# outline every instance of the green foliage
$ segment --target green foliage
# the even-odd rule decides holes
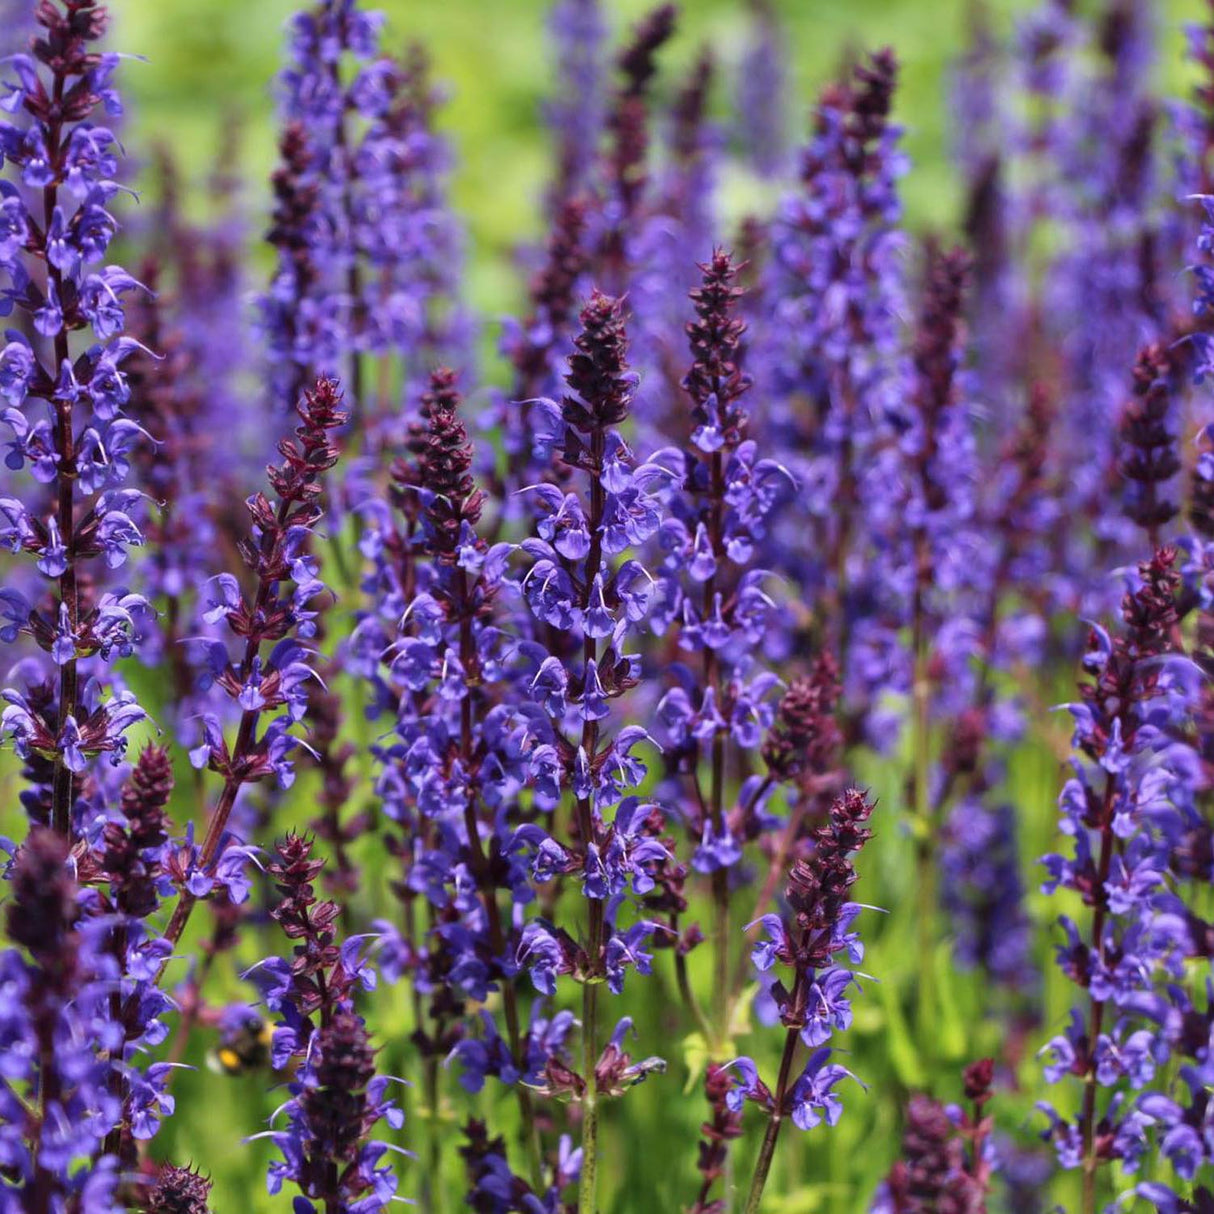
[[[391,46],[419,40],[433,53],[437,77],[451,88],[443,122],[455,140],[458,158],[453,195],[456,208],[469,225],[471,259],[469,287],[474,305],[493,318],[515,305],[524,281],[511,264],[512,253],[539,233],[538,201],[551,164],[538,112],[553,75],[546,49],[545,0],[384,0]],[[187,18],[179,4],[136,0],[111,0],[118,27],[115,42],[147,57],[148,63],[128,65],[124,78],[138,147],[146,147],[174,131],[174,144],[191,158],[186,170],[196,177],[208,169],[221,142],[237,131],[243,175],[264,196],[274,145],[272,80],[280,59],[282,25],[296,6],[293,0],[191,0]],[[961,186],[949,163],[949,65],[962,44],[973,0],[776,0],[775,6],[790,36],[793,92],[808,119],[812,99],[856,49],[888,44],[896,47],[903,67],[896,117],[907,127],[907,150],[914,167],[902,185],[909,217],[914,226],[945,226],[956,218]],[[726,76],[734,79],[747,21],[745,0],[683,0],[679,34],[663,57],[662,90],[671,91],[705,42],[715,48]],[[1181,26],[1199,16],[1201,0],[1156,0],[1171,88],[1179,91],[1187,79],[1179,69]],[[729,214],[741,214],[756,197],[757,183],[732,174],[722,191]],[[651,6],[647,0],[613,0],[606,5],[614,31],[623,31]],[[1030,6],[1023,0],[981,0],[1004,27]]]

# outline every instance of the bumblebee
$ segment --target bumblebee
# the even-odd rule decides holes
[[[234,1026],[228,1028],[219,1044],[208,1055],[207,1062],[211,1070],[233,1076],[237,1076],[270,1068],[270,1048],[274,1027],[267,1021],[251,1011]]]

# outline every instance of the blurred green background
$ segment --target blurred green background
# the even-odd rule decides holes
[[[538,234],[540,195],[549,164],[546,135],[537,111],[553,80],[545,28],[548,0],[387,0],[367,5],[386,12],[390,50],[416,39],[427,45],[450,98],[442,120],[455,145],[454,201],[470,232],[470,297],[490,317],[516,301],[522,282],[510,265],[510,251]],[[282,0],[110,0],[117,19],[113,44],[148,59],[123,73],[137,147],[146,146],[146,136],[169,141],[188,168],[199,170],[213,155],[225,126],[235,121],[243,127],[241,159],[257,204],[263,201],[274,148],[272,78],[279,65],[282,25],[297,5]],[[788,35],[789,57],[799,118],[848,52],[888,44],[896,48],[904,67],[897,109],[914,167],[903,186],[910,223],[946,225],[956,212],[961,188],[948,163],[949,65],[963,41],[975,0],[773,0]],[[731,88],[750,19],[745,0],[682,0],[678,35],[662,54],[662,88],[670,89],[706,42],[713,47]],[[1136,0],[1157,11],[1166,84],[1172,90],[1183,89],[1182,28],[1203,10],[1202,0]],[[618,36],[657,0],[604,0],[612,29]],[[1007,30],[1017,15],[1033,8],[1023,0],[982,0],[997,28]],[[744,204],[748,183],[736,179],[723,182],[726,203]]]
[[[864,983],[847,1062],[871,1087],[846,1092],[847,1113],[837,1130],[789,1137],[780,1150],[764,1210],[774,1214],[855,1214],[863,1209],[897,1146],[897,1113],[908,1091],[927,1085],[952,1098],[961,1061],[1009,1047],[1004,1022],[992,1014],[992,994],[979,977],[954,974],[945,945],[934,958],[917,957],[913,915],[874,916],[865,926],[871,948],[864,968],[881,980]],[[387,0],[389,48],[417,38],[428,46],[451,99],[441,118],[455,149],[454,202],[468,229],[470,298],[488,319],[513,308],[523,285],[511,253],[536,237],[550,153],[538,110],[553,77],[540,0]],[[294,6],[287,0],[114,0],[114,46],[147,59],[126,66],[121,81],[130,106],[125,136],[132,153],[143,158],[155,142],[172,147],[190,180],[202,180],[232,125],[238,126],[251,236],[263,230],[275,134],[271,81],[280,63],[282,24]],[[891,43],[905,66],[898,107],[913,165],[904,185],[910,224],[947,226],[956,215],[961,189],[948,161],[949,93],[948,66],[963,42],[969,0],[775,0],[788,32],[797,108],[803,114],[848,50]],[[697,1049],[673,996],[665,957],[654,980],[630,978],[625,1002],[644,1030],[638,1051],[666,1053],[672,1069],[607,1112],[603,1214],[680,1210],[694,1195],[695,1140],[706,1106],[683,1061],[695,1062]],[[1000,1093],[1000,1126],[1028,1142],[1041,1123],[1033,1102],[1045,1094],[1033,1051],[1059,1027],[1074,993],[1051,962],[1050,926],[1061,905],[1036,893],[1035,859],[1053,846],[1067,724],[1043,703],[1036,715],[1043,724],[1034,740],[1011,760],[1007,794],[1021,812],[1023,865],[1039,941],[1044,1025],[1009,1051],[1022,1057],[1016,1090]],[[284,1210],[291,1197],[266,1198],[263,1179],[269,1144],[240,1145],[284,1097],[267,1091],[264,1074],[228,1080],[205,1072],[201,1045],[189,1057],[201,1069],[180,1075],[176,1088],[182,1113],[168,1121],[155,1149],[213,1174],[215,1211]],[[912,905],[910,840],[895,826],[906,763],[871,761],[857,773],[882,797],[877,839],[862,862],[862,898],[893,909]],[[685,0],[679,36],[663,56],[667,90],[706,40],[713,45],[731,83],[749,19],[743,0]],[[415,1087],[406,1098],[410,1120],[397,1141],[423,1154],[434,1129],[446,1144],[450,1212],[461,1208],[457,1126],[470,1110],[448,1072],[449,1101],[436,1123]],[[372,1022],[385,1047],[384,1068],[417,1079],[407,996],[401,987],[376,996]],[[1188,84],[1181,60],[1181,25],[1203,9],[1200,0],[1160,0],[1163,86],[1176,95]],[[923,967],[937,968],[944,1002],[932,1042],[912,1040],[907,1020]],[[367,916],[390,913],[389,861],[377,841],[368,841],[357,909]],[[275,806],[274,829],[305,824],[315,811],[316,775],[310,772]],[[760,1028],[745,1043],[770,1076],[782,1034]],[[240,959],[245,964],[283,947],[271,924],[245,940]],[[619,32],[647,9],[646,0],[609,0],[612,25]],[[513,1105],[487,1095],[472,1104],[508,1134]],[[174,816],[183,822],[193,810],[184,753],[177,751],[180,786]],[[727,202],[739,210],[759,186],[732,175],[723,182]],[[737,1152],[738,1175],[746,1177],[758,1140],[756,1120]],[[1004,30],[1027,5],[993,0],[988,9]],[[423,1163],[404,1163],[402,1193],[418,1194]],[[156,707],[154,676],[134,674],[141,701]],[[218,985],[236,998],[235,965],[224,962]],[[706,994],[708,957],[695,957],[695,982]],[[1069,1202],[1073,1180],[1063,1179],[1053,1196]],[[1052,704],[1069,696],[1068,679],[1060,680]],[[357,704],[359,687],[341,688]]]

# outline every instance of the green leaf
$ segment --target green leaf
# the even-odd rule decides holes
[[[958,1002],[961,979],[951,964],[951,950],[946,943],[935,949],[933,960],[936,980],[939,1052],[946,1058],[955,1061],[966,1057],[969,1045],[967,1019]]]
[[[706,1068],[710,1054],[707,1042],[703,1034],[698,1031],[693,1031],[684,1038],[682,1045],[683,1060],[689,1074],[683,1090],[685,1095],[691,1093],[697,1085]]]
[[[906,1088],[920,1088],[925,1085],[926,1077],[919,1052],[912,1038],[892,984],[881,983],[877,985],[888,1021],[889,1056],[899,1080]]]
[[[731,1042],[750,1033],[752,1029],[751,1011],[760,986],[756,983],[751,983],[743,990],[735,1001],[731,1009],[728,1027],[728,1035]]]

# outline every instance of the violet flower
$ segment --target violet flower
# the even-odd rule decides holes
[[[302,385],[319,375],[348,374],[359,409],[363,406],[355,343],[360,287],[353,243],[354,171],[348,111],[361,102],[375,118],[389,100],[382,83],[386,65],[374,60],[383,14],[362,11],[354,0],[323,0],[293,16],[288,29],[288,61],[280,76],[282,107],[289,126],[282,143],[284,162],[275,182],[281,204],[271,236],[281,249],[279,270],[262,305],[264,326],[277,374],[294,366],[287,380],[274,385],[285,402],[294,402]],[[358,76],[352,85],[342,77],[347,57]]]
[[[550,452],[534,432],[533,404],[538,398],[558,395],[564,357],[576,330],[577,302],[583,292],[589,259],[586,200],[577,196],[563,200],[557,208],[540,267],[529,282],[529,314],[520,322],[508,317],[504,322],[501,349],[515,371],[510,395],[500,400],[488,419],[497,425],[507,457],[504,475],[493,478],[499,502],[499,527],[514,523],[534,504],[522,490],[555,476]]]
[[[165,757],[162,752],[145,752],[122,797],[126,825],[109,824],[104,854],[75,865],[66,839],[51,829],[35,826],[14,860],[6,926],[13,946],[0,953],[6,997],[0,1034],[10,1044],[0,1121],[0,1141],[7,1164],[0,1186],[17,1201],[31,1200],[42,1209],[64,1208],[87,1193],[99,1210],[116,1207],[120,1170],[135,1163],[135,1140],[151,1138],[174,1104],[166,1089],[169,1066],[139,1061],[168,1031],[161,1018],[172,1006],[151,981],[167,949],[144,920],[157,905],[165,838],[163,823]],[[83,887],[76,875],[109,888],[109,895]]]
[[[245,255],[248,219],[236,170],[242,132],[239,122],[229,125],[206,178],[207,221],[195,223],[183,213],[183,186],[178,165],[167,151],[160,150],[161,197],[155,216],[151,255],[173,282],[172,292],[160,302],[178,336],[189,370],[189,389],[200,393],[206,413],[224,420],[225,437],[236,427],[240,462],[235,466],[230,443],[205,442],[204,459],[214,478],[226,485],[247,472],[255,475],[271,445],[255,411],[247,409],[244,377],[249,371],[251,340],[247,302],[249,287]]]
[[[1031,138],[1044,175],[1040,199],[1025,201],[1038,213],[1025,219],[1054,221],[1070,234],[1047,276],[1040,304],[1053,319],[1068,407],[1058,415],[1059,439],[1054,454],[1059,463],[1062,521],[1068,525],[1056,542],[1057,593],[1070,596],[1084,613],[1102,612],[1113,608],[1106,568],[1134,552],[1135,536],[1123,517],[1104,508],[1107,479],[1118,463],[1116,431],[1105,423],[1124,398],[1125,351],[1157,340],[1170,344],[1169,275],[1161,271],[1157,248],[1168,239],[1157,220],[1161,155],[1156,147],[1157,106],[1145,89],[1151,61],[1151,18],[1141,6],[1129,6],[1097,32],[1087,32],[1077,15],[1054,3],[1042,32],[1041,51],[1057,76],[1050,87],[1063,108],[1044,107],[1043,125]],[[1099,53],[1088,70],[1079,49],[1085,40],[1095,41]],[[1084,458],[1077,459],[1077,443],[1084,444]]]
[[[1203,1131],[1207,1122],[1211,996],[1208,979],[1203,992],[1194,981],[1194,960],[1203,968],[1214,949],[1214,927],[1204,917],[1202,894],[1210,879],[1212,850],[1209,763],[1214,737],[1207,677],[1210,670],[1208,479],[1209,424],[1201,430],[1189,512],[1194,533],[1183,540],[1182,588],[1175,598],[1176,616],[1197,615],[1192,659],[1202,678],[1190,681],[1184,660],[1175,654],[1160,679],[1164,697],[1150,717],[1161,735],[1156,746],[1166,758],[1141,779],[1147,789],[1130,820],[1137,833],[1113,862],[1107,887],[1110,914],[1133,920],[1141,977],[1135,991],[1124,981],[1111,995],[1122,1016],[1109,1039],[1097,1049],[1097,1080],[1108,1084],[1124,1074],[1138,1094],[1125,1121],[1133,1130],[1120,1136],[1131,1143],[1130,1159],[1153,1154],[1152,1179],[1139,1184],[1134,1192],[1165,1210],[1199,1210],[1210,1201],[1209,1190],[1195,1184],[1213,1159]],[[1138,413],[1144,423],[1134,429],[1142,470],[1148,473],[1176,462],[1170,413],[1179,378],[1172,373],[1163,384],[1152,379]],[[1209,285],[1204,259],[1210,246],[1209,201],[1201,199],[1206,210],[1197,244],[1202,257],[1195,269],[1199,324],[1208,306]],[[1193,337],[1191,370],[1195,384],[1204,382],[1206,339],[1200,331]],[[1159,360],[1165,371],[1174,371],[1183,346]],[[1174,644],[1180,633],[1178,623],[1169,639]],[[1161,510],[1169,499],[1154,499]],[[1192,1194],[1192,1205],[1178,1194]]]
[[[954,67],[949,99],[954,113],[966,115],[953,132],[954,155],[966,179],[962,228],[974,263],[967,315],[971,336],[970,372],[978,399],[1000,402],[987,424],[999,434],[1006,418],[1016,416],[1028,344],[1026,303],[1030,288],[1023,268],[1012,247],[1014,239],[1008,168],[1014,161],[1014,150],[1006,146],[1011,120],[1006,99],[1012,92],[1006,46],[996,37],[988,11],[975,5],[971,10],[967,46]]]
[[[490,1073],[515,1086],[536,1178],[541,1170],[530,1095],[518,1081],[535,1082],[546,1061],[543,1051],[561,1052],[564,1033],[547,1032],[534,1018],[529,1030],[522,1024],[515,991],[522,910],[534,897],[516,830],[515,803],[526,778],[523,757],[526,723],[515,718],[514,643],[504,629],[507,622],[498,601],[504,586],[509,545],[488,545],[478,534],[484,497],[472,478],[473,453],[460,412],[461,401],[453,371],[435,370],[421,408],[427,429],[416,438],[417,461],[395,469],[398,500],[416,499],[418,529],[414,542],[425,585],[403,613],[398,638],[384,650],[388,684],[400,690],[394,740],[378,748],[385,810],[402,829],[399,851],[405,863],[408,897],[424,896],[431,905],[434,926],[427,946],[428,982],[445,992],[433,1002],[450,1013],[471,999],[482,1003],[490,990],[501,991],[506,1033],[503,1041],[492,1018],[484,1018],[484,1036],[465,1035],[452,1052],[464,1068],[463,1082],[476,1086]],[[429,1065],[436,1065],[444,1042],[438,1032]]]
[[[375,1056],[364,1021],[352,1007],[355,991],[374,989],[376,976],[362,955],[362,940],[354,936],[340,945],[336,939],[337,904],[316,899],[313,885],[324,864],[311,856],[311,842],[291,834],[276,845],[276,858],[268,867],[280,897],[272,912],[289,939],[297,941],[291,962],[270,957],[248,973],[262,990],[266,1005],[280,1016],[271,1050],[280,1067],[289,1057],[300,1061],[290,1086],[291,1097],[273,1118],[286,1117],[286,1128],[264,1132],[282,1152],[282,1160],[271,1163],[266,1181],[273,1195],[289,1180],[301,1190],[295,1208],[303,1214],[321,1210],[355,1214],[383,1209],[396,1199],[397,1176],[383,1161],[389,1145],[370,1136],[381,1120],[395,1130],[403,1124],[403,1113],[385,1096],[391,1079],[376,1074]]]
[[[354,744],[341,738],[344,719],[342,699],[326,685],[341,672],[339,666],[331,661],[322,673],[326,681],[314,680],[310,686],[305,721],[321,784],[317,797],[320,813],[311,825],[316,837],[326,844],[333,858],[333,868],[325,874],[327,889],[347,903],[361,885],[361,873],[352,853],[353,845],[372,828],[373,816],[368,808],[352,814],[346,810],[355,800],[357,781],[351,767],[358,751]]]
[[[149,745],[141,753],[122,786],[116,812],[112,811],[96,851],[78,869],[79,879],[95,887],[94,915],[109,926],[109,949],[119,965],[118,988],[111,996],[111,1015],[115,1021],[110,1056],[115,1068],[110,1087],[122,1098],[122,1123],[110,1131],[106,1144],[125,1171],[136,1166],[136,1143],[154,1137],[161,1119],[174,1111],[174,1100],[167,1090],[173,1063],[147,1061],[147,1048],[165,1040],[169,1031],[161,1018],[175,1006],[158,988],[158,982],[171,948],[149,921],[172,886],[171,869],[176,846],[167,809],[175,782],[169,752]],[[239,877],[234,874],[228,890],[237,901],[243,899]]]
[[[965,1094],[971,1109],[947,1108],[921,1093],[912,1097],[907,1108],[901,1156],[878,1191],[870,1214],[985,1214],[991,1174],[991,1165],[985,1153],[992,1122],[983,1109],[990,1099],[993,1063],[988,1058],[965,1068]]]
[[[828,643],[840,663],[850,713],[871,728],[874,703],[882,692],[906,688],[907,673],[888,666],[888,636],[902,624],[896,592],[869,551],[892,526],[890,453],[902,402],[898,314],[904,308],[897,180],[903,169],[899,129],[889,121],[898,68],[892,52],[882,50],[854,69],[850,82],[826,89],[817,108],[813,136],[803,158],[800,191],[785,198],[771,227],[771,258],[763,287],[765,340],[750,361],[760,373],[758,391],[769,403],[760,442],[789,469],[798,486],[796,512],[786,508],[773,522],[760,562],[792,579],[832,622]],[[887,746],[893,732],[883,720],[880,735]]]
[[[275,176],[279,207],[271,239],[280,249],[279,268],[262,303],[262,319],[274,360],[277,394],[289,402],[314,376],[345,374],[359,417],[378,424],[392,411],[387,402],[368,400],[361,355],[397,352],[406,360],[406,400],[435,357],[451,357],[464,338],[462,318],[451,297],[459,261],[459,233],[446,211],[443,185],[448,153],[433,128],[434,96],[425,55],[414,47],[400,65],[378,54],[383,14],[362,11],[355,0],[320,0],[290,22],[288,62],[279,79],[286,130],[282,142],[283,166]]]
[[[472,366],[475,358],[475,335],[461,296],[464,231],[450,209],[448,179],[454,154],[438,127],[443,90],[434,83],[430,58],[421,46],[410,43],[400,61],[391,66],[395,87],[388,110],[369,124],[354,160],[359,188],[355,195],[353,231],[356,253],[368,266],[359,317],[362,347],[380,356],[394,351],[404,364],[402,400],[409,405],[424,391],[430,371],[439,365]],[[386,442],[398,442],[401,434],[390,422],[396,410],[391,402],[377,402],[377,421]]]
[[[721,137],[708,112],[718,70],[711,52],[705,47],[694,62],[671,105],[666,164],[654,174],[642,214],[638,214],[629,243],[629,302],[632,313],[633,361],[645,386],[636,411],[637,441],[646,449],[666,441],[682,442],[686,434],[682,387],[677,373],[681,362],[682,318],[685,313],[687,295],[701,280],[696,268],[714,246],[718,220],[715,211],[715,190]]]
[[[740,156],[763,178],[776,179],[786,167],[789,155],[789,67],[787,51],[787,30],[782,26],[771,0],[750,0],[748,38],[738,69],[736,88],[737,131],[736,140]]]
[[[646,973],[651,963],[645,944],[657,925],[642,919],[626,929],[619,919],[627,885],[639,896],[653,889],[653,871],[668,854],[652,835],[651,808],[628,794],[642,781],[646,768],[631,752],[647,735],[640,726],[612,727],[616,701],[638,681],[639,659],[624,647],[648,612],[650,576],[631,553],[654,537],[662,521],[654,491],[667,475],[655,464],[636,465],[617,428],[628,416],[637,383],[628,363],[622,302],[595,291],[584,308],[566,381],[571,391],[559,402],[540,402],[549,445],[584,481],[585,489],[539,485],[533,490],[542,508],[535,537],[518,546],[529,562],[520,586],[547,643],[529,646],[531,734],[527,763],[539,806],[554,813],[551,830],[528,826],[526,838],[534,850],[533,877],[542,882],[560,873],[577,874],[587,903],[587,924],[580,945],[565,930],[538,920],[528,925],[518,952],[538,989],[551,991],[556,974],[573,974],[583,985],[581,1101],[584,1109],[582,1201],[593,1201],[599,1085],[590,1071],[598,1054],[597,1015],[600,983],[620,991],[628,967]],[[572,794],[577,837],[561,837],[559,807],[567,791]]]
[[[478,1214],[562,1214],[561,1191],[577,1181],[581,1169],[582,1151],[574,1148],[569,1138],[562,1135],[553,1185],[537,1193],[528,1183],[511,1172],[507,1163],[504,1140],[490,1137],[484,1122],[472,1118],[461,1130],[466,1141],[460,1148],[471,1187],[467,1196],[467,1205]]]
[[[914,815],[916,889],[920,897],[918,917],[920,949],[929,952],[935,947],[937,926],[938,842],[946,805],[966,774],[977,767],[976,749],[987,736],[981,683],[976,688],[970,655],[982,628],[980,613],[991,599],[983,560],[987,553],[974,527],[976,466],[972,413],[959,369],[964,348],[963,301],[969,262],[961,250],[945,251],[929,240],[926,250],[922,299],[911,350],[911,394],[900,445],[905,472],[903,509],[888,538],[888,549],[900,563],[896,578],[908,599],[909,657],[913,665],[910,723],[912,757],[907,786]],[[955,737],[962,736],[973,745],[946,750],[937,771],[932,752],[933,722],[940,717],[956,719]],[[937,1014],[933,976],[925,974],[919,985],[919,1024],[927,1026]]]
[[[1120,429],[1124,448],[1118,467],[1128,483],[1126,493],[1126,514],[1145,531],[1153,547],[1159,545],[1160,529],[1178,514],[1179,506],[1169,495],[1169,485],[1181,470],[1173,395],[1176,389],[1174,357],[1160,345],[1152,345],[1140,351],[1133,373],[1133,396],[1123,412]]]
[[[1093,910],[1089,935],[1064,915],[1059,921],[1064,936],[1057,945],[1058,965],[1087,995],[1086,1008],[1075,1010],[1066,1029],[1044,1048],[1046,1077],[1055,1083],[1071,1076],[1085,1079],[1078,1112],[1070,1118],[1043,1104],[1051,1123],[1049,1133],[1063,1166],[1083,1168],[1086,1209],[1093,1209],[1100,1167],[1117,1158],[1131,1172],[1147,1147],[1148,1111],[1126,1099],[1126,1091],[1148,1086],[1166,1052],[1165,1038],[1142,1017],[1151,1004],[1157,974],[1177,977],[1190,942],[1185,922],[1160,901],[1173,850],[1193,811],[1192,755],[1174,731],[1189,710],[1192,683],[1186,660],[1170,652],[1176,612],[1175,550],[1164,548],[1140,567],[1137,583],[1123,598],[1123,634],[1113,637],[1094,626],[1084,664],[1091,681],[1082,686],[1083,702],[1069,706],[1075,721],[1075,773],[1060,798],[1064,832],[1074,841],[1074,855],[1047,855],[1046,893],[1061,887],[1076,890]]]
[[[674,4],[661,4],[636,25],[616,61],[619,78],[607,115],[608,145],[602,168],[605,196],[598,216],[602,228],[596,245],[596,278],[610,289],[621,293],[630,279],[632,260],[629,245],[635,234],[634,226],[644,199],[649,178],[648,172],[650,91],[657,69],[656,54],[673,34],[677,12]]]
[[[781,785],[790,808],[770,855],[766,877],[756,900],[752,928],[762,923],[790,866],[799,859],[809,860],[815,851],[815,829],[829,817],[830,807],[844,787],[842,764],[843,737],[836,718],[841,689],[837,664],[827,651],[818,655],[807,673],[793,677],[776,706],[774,720],[762,744],[761,755],[767,771],[761,782],[751,777],[750,832],[766,824],[763,803],[769,789]]]
[[[772,460],[759,458],[758,445],[747,437],[749,417],[742,400],[752,381],[739,365],[739,349],[745,326],[735,313],[741,293],[731,256],[720,249],[701,267],[703,284],[690,292],[697,318],[686,326],[693,362],[681,385],[691,405],[686,446],[662,450],[653,459],[672,473],[665,498],[668,514],[658,535],[662,559],[656,590],[655,632],[671,632],[689,660],[672,667],[675,684],[657,705],[670,770],[679,775],[681,811],[696,846],[690,865],[712,877],[715,916],[714,953],[716,1031],[724,1031],[730,992],[729,871],[741,861],[743,844],[758,835],[764,820],[757,810],[767,786],[748,780],[733,806],[727,803],[726,771],[747,753],[756,751],[776,712],[771,696],[780,680],[754,660],[775,610],[762,571],[754,566],[755,552],[765,533],[766,519],[789,485],[787,474]],[[701,789],[697,772],[707,763],[706,782]]]
[[[99,1058],[100,1042],[112,1034],[109,998],[99,993],[112,979],[112,958],[78,930],[79,893],[69,867],[68,841],[50,829],[35,827],[20,854],[13,873],[13,896],[8,909],[8,935],[15,946],[0,953],[5,987],[12,993],[4,1002],[4,1039],[26,1045],[11,1058],[13,1075],[6,1080],[1,1132],[12,1178],[3,1181],[14,1199],[24,1190],[48,1208],[83,1190],[90,1181],[89,1171],[95,1168],[109,1197],[116,1183],[115,1159],[103,1157],[107,1136],[121,1121],[121,1101],[109,1083],[109,1067]],[[26,1091],[38,1114],[30,1125],[24,1100]],[[72,1163],[81,1160],[91,1161],[89,1167],[73,1170]]]
[[[30,5],[23,0],[9,0],[3,9],[4,39],[3,48],[6,56],[27,51],[36,29]]]
[[[0,358],[5,408],[0,418],[12,434],[5,463],[11,473],[27,468],[41,491],[27,503],[13,496],[0,497],[0,547],[29,554],[48,586],[33,604],[17,589],[5,591],[6,640],[27,631],[58,669],[55,701],[42,701],[9,687],[0,727],[23,758],[36,754],[50,763],[50,821],[65,836],[85,829],[76,812],[77,778],[97,755],[123,756],[126,730],[145,715],[129,692],[118,688],[104,701],[100,673],[90,659],[129,656],[138,639],[145,600],[118,587],[93,590],[86,574],[99,561],[116,570],[144,540],[138,523],[140,493],[125,486],[131,449],[143,433],[125,414],[130,392],[123,365],[138,345],[124,335],[124,296],[140,285],[121,267],[101,264],[118,225],[107,207],[119,190],[117,149],[110,129],[91,120],[100,104],[113,116],[122,110],[112,79],[119,57],[92,49],[105,30],[107,11],[95,3],[42,4],[35,15],[44,32],[27,54],[13,56],[5,110],[21,119],[0,122],[0,158],[40,200],[40,212],[32,214],[16,182],[0,183],[6,238],[0,241],[3,311],[26,313],[29,331],[9,330]],[[31,405],[46,402],[43,416]]]
[[[548,26],[557,73],[556,91],[544,104],[544,115],[557,140],[557,163],[550,204],[555,211],[592,185],[590,178],[604,130],[606,111],[606,21],[599,0],[555,0],[548,14]]]
[[[218,508],[222,493],[216,469],[212,438],[225,401],[213,399],[207,377],[183,331],[169,324],[164,296],[148,296],[131,309],[131,330],[143,345],[126,364],[135,421],[157,441],[137,447],[132,462],[136,480],[157,505],[144,526],[147,554],[137,567],[141,587],[158,611],[144,634],[140,657],[149,668],[167,667],[171,692],[158,715],[183,741],[196,730],[195,718],[207,708],[209,640],[215,640],[215,629],[201,618],[204,586],[212,571],[206,558],[219,542]],[[151,292],[160,289],[160,266],[150,259],[140,271]]]
[[[940,853],[941,907],[946,914],[956,962],[963,969],[981,968],[995,982],[1020,993],[1036,990],[1040,980],[1031,960],[1031,927],[1024,904],[1024,882],[1019,869],[1017,818],[1015,809],[1006,803],[984,804],[984,797],[962,797],[947,816]]]
[[[967,539],[984,538],[984,554],[970,548],[961,616],[971,630],[965,649],[953,655],[946,681],[957,683],[963,694],[941,697],[949,714],[940,755],[927,782],[941,825],[939,858],[941,906],[947,911],[958,964],[965,968],[980,967],[1019,1002],[1022,994],[1035,990],[1040,980],[1031,955],[1031,936],[1018,860],[1018,814],[999,799],[1008,763],[1007,749],[1025,733],[1027,717],[1016,683],[1005,674],[1043,662],[1049,608],[1047,587],[1058,507],[1049,460],[1049,444],[1054,431],[1055,404],[1044,387],[1033,392],[1024,417],[991,461],[978,457],[985,483]],[[958,665],[977,658],[977,676]],[[1011,586],[1024,588],[1015,599],[1008,593]],[[965,568],[964,557],[952,561],[954,568]],[[947,625],[938,635],[948,641]]]
[[[209,610],[203,616],[210,624],[222,621],[241,644],[241,656],[234,661],[222,640],[209,645],[210,672],[214,681],[241,711],[235,737],[229,745],[220,720],[214,713],[202,716],[202,740],[189,754],[195,768],[208,768],[224,778],[201,845],[193,845],[192,829],[174,875],[183,891],[165,935],[176,944],[198,899],[238,879],[246,853],[228,827],[238,794],[245,785],[273,778],[284,788],[294,779],[292,754],[299,740],[289,731],[305,714],[309,686],[315,678],[311,652],[303,643],[315,633],[314,599],[327,592],[309,548],[312,531],[323,513],[320,503],[323,476],[338,460],[330,434],[347,421],[337,383],[320,379],[295,406],[300,420],[295,439],[283,438],[278,447],[282,462],[266,469],[275,502],[259,491],[245,502],[252,521],[249,534],[238,546],[243,560],[257,581],[249,599],[233,574],[223,573],[211,578],[204,596]],[[284,710],[263,726],[264,715]],[[267,642],[275,644],[269,655],[262,652]]]
[[[729,1065],[736,1073],[727,1106],[738,1112],[746,1100],[759,1104],[767,1114],[767,1127],[745,1206],[748,1214],[759,1209],[779,1133],[786,1116],[801,1130],[837,1123],[843,1107],[833,1088],[851,1072],[830,1060],[831,1050],[825,1046],[835,1032],[849,1028],[852,1014],[848,992],[856,976],[834,958],[844,952],[854,964],[863,957],[863,946],[852,926],[860,908],[846,897],[857,876],[851,856],[872,837],[867,825],[873,807],[865,794],[851,788],[832,804],[828,823],[815,832],[816,849],[810,861],[799,860],[793,865],[785,895],[792,915],[787,919],[773,913],[763,916],[764,937],[752,949],[756,968],[765,973],[778,963],[792,970],[791,987],[777,978],[771,991],[787,1034],[775,1090],[764,1084],[752,1059],[741,1057]],[[813,1051],[798,1077],[793,1073],[799,1039]]]
[[[323,360],[317,349],[332,345],[334,320],[322,318],[323,308],[315,301],[322,265],[328,253],[323,242],[327,235],[324,218],[320,213],[320,191],[310,172],[312,157],[305,127],[299,122],[287,124],[279,141],[280,163],[270,178],[276,206],[266,240],[278,250],[279,263],[269,290],[261,305],[261,318],[274,364],[275,390],[286,401],[296,401],[315,365]]]

